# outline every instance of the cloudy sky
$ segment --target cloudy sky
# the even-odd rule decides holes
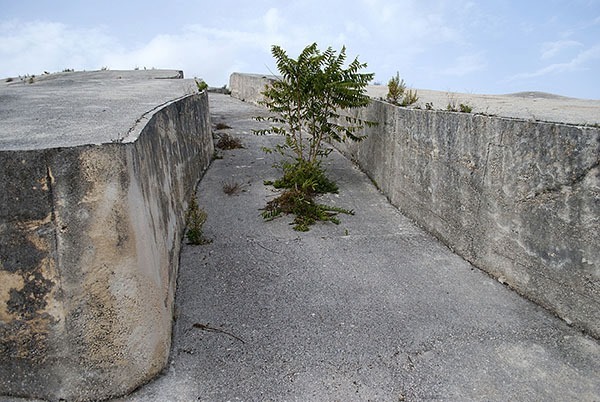
[[[262,73],[276,72],[270,52],[271,45],[278,44],[295,57],[308,43],[317,42],[321,48],[346,46],[348,55],[368,64],[368,70],[376,74],[375,80],[385,84],[397,70],[410,86],[416,88],[473,93],[496,94],[535,90],[582,98],[600,99],[600,0],[293,0],[289,1],[261,0],[172,0],[166,1],[142,0],[67,1],[63,0],[0,0],[0,77],[60,71],[67,68],[78,70],[153,68],[183,69],[187,77],[202,77],[212,86],[226,85],[230,73],[236,71]]]

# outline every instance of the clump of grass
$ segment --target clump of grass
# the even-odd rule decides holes
[[[413,104],[417,102],[419,98],[416,90],[408,89],[405,93],[402,101],[401,106],[408,106]]]
[[[328,178],[318,162],[297,161],[294,163],[287,162],[282,164],[284,175],[280,179],[273,181],[265,181],[264,185],[272,185],[276,188],[285,190],[279,196],[268,202],[262,213],[264,219],[269,221],[288,214],[294,214],[293,229],[299,231],[308,231],[310,226],[318,221],[329,222],[340,224],[337,214],[342,213],[351,215],[355,214],[352,210],[316,203],[316,197],[321,194],[338,192],[338,185]]]
[[[218,130],[229,129],[232,127],[224,123],[220,122],[218,123],[217,123],[215,127]]]
[[[317,203],[314,198],[314,195],[297,188],[293,188],[285,191],[278,197],[268,202],[262,213],[262,217],[268,221],[275,219],[285,214],[294,214],[293,229],[304,232],[309,230],[309,226],[319,221],[327,221],[338,225],[340,221],[337,217],[338,213],[343,213],[353,215],[354,211]]]
[[[196,245],[201,245],[210,243],[212,240],[205,238],[203,231],[203,226],[207,218],[207,214],[203,209],[198,206],[195,194],[190,201],[185,219],[187,228],[186,235],[189,244]]]
[[[446,108],[447,111],[458,112],[467,113],[471,113],[472,111],[472,107],[467,103],[460,103],[457,107],[457,103],[456,100],[452,97],[450,97]]]
[[[276,180],[272,183],[275,188],[282,189],[289,189],[298,188],[309,193],[315,194],[338,193],[338,188],[337,184],[328,178],[318,162],[312,163],[305,161],[297,161],[294,163],[285,162],[282,166],[284,174],[281,178]]]
[[[472,108],[470,105],[461,103],[459,106],[459,111],[463,113],[470,113],[472,112]]]
[[[240,139],[232,136],[228,134],[224,134],[220,136],[219,140],[216,145],[219,148],[223,150],[230,150],[235,149],[244,148]]]
[[[223,192],[228,195],[235,195],[239,194],[242,190],[242,187],[238,182],[231,180],[223,183]]]

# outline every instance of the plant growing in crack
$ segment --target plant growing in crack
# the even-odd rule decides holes
[[[199,207],[195,193],[191,199],[185,216],[186,228],[186,237],[188,241],[188,244],[197,245],[201,245],[210,243],[213,241],[204,237],[203,226],[207,218],[207,214],[203,209]]]
[[[263,213],[265,219],[270,220],[285,213],[296,214],[295,229],[304,231],[317,220],[337,222],[336,213],[352,213],[340,208],[323,206],[314,200],[317,195],[338,190],[337,185],[326,176],[320,162],[333,151],[327,144],[335,141],[340,142],[348,140],[359,141],[364,138],[360,133],[365,126],[373,126],[377,123],[362,119],[350,113],[369,104],[370,99],[364,90],[375,74],[360,72],[367,66],[356,58],[346,66],[346,50],[344,46],[339,53],[330,47],[322,53],[314,42],[305,48],[296,59],[290,58],[280,46],[272,46],[272,54],[282,78],[277,80],[263,91],[264,99],[260,103],[272,112],[271,116],[254,118],[259,121],[268,121],[274,125],[266,129],[254,130],[255,135],[276,134],[286,137],[284,143],[266,151],[280,153],[285,159],[278,165],[283,171],[283,177],[273,183],[275,187],[285,189],[279,197],[269,202]]]
[[[232,136],[226,133],[221,135],[218,141],[215,146],[220,149],[225,150],[230,150],[244,148],[244,147],[240,139]]]
[[[412,105],[417,102],[419,98],[416,90],[408,89],[404,80],[400,78],[398,71],[395,76],[391,78],[388,82],[388,92],[386,96],[386,101],[395,105],[400,106],[408,106]]]

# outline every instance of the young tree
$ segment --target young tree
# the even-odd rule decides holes
[[[286,192],[268,204],[263,215],[267,219],[272,219],[284,213],[296,213],[295,230],[308,230],[308,226],[318,219],[338,223],[336,213],[352,213],[352,211],[316,204],[313,195],[328,192],[337,192],[337,186],[326,177],[320,166],[320,160],[331,152],[331,148],[324,145],[333,141],[361,140],[360,130],[375,123],[351,116],[350,111],[369,105],[370,99],[364,91],[375,74],[361,72],[367,65],[356,58],[346,66],[346,50],[343,46],[339,54],[330,47],[324,53],[319,50],[314,42],[305,48],[296,59],[290,58],[280,46],[272,46],[272,52],[281,77],[263,91],[264,99],[261,103],[274,114],[256,120],[274,123],[269,129],[255,130],[256,134],[274,133],[285,136],[285,143],[275,148],[283,155],[292,157],[293,163],[287,162],[282,163],[284,176],[273,184],[278,188],[288,188]]]
[[[359,62],[357,57],[345,68],[346,50],[344,46],[338,54],[330,47],[324,52],[319,51],[315,42],[305,48],[296,59],[290,58],[280,46],[273,46],[272,51],[278,69],[282,77],[263,91],[264,99],[261,104],[267,107],[275,115],[259,119],[278,124],[270,128],[256,131],[257,134],[277,133],[286,137],[284,148],[289,149],[296,161],[314,164],[323,156],[331,152],[323,147],[324,142],[363,139],[358,133],[365,125],[375,124],[345,114],[342,120],[340,113],[369,105],[370,99],[364,90],[375,74],[359,72],[368,65]]]
[[[391,78],[388,82],[388,92],[386,98],[387,101],[395,105],[399,105],[400,101],[404,94],[405,88],[406,90],[406,85],[403,79],[400,79],[399,72],[397,72],[395,76]]]

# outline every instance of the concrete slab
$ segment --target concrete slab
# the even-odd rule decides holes
[[[470,106],[473,113],[538,121],[554,122],[579,125],[600,125],[600,100],[580,99],[533,91],[502,95],[494,95],[448,92],[422,89],[417,89],[419,99],[416,105],[424,109],[426,103],[430,103],[435,110],[446,110],[449,103],[458,108],[461,103]],[[378,99],[386,97],[388,89],[386,85],[370,86],[368,92],[370,96]]]
[[[175,70],[115,71],[106,70],[93,72],[67,72],[38,76],[30,83],[29,79],[13,79],[9,82],[3,79],[0,83],[0,150],[25,150],[107,143],[117,141],[133,141],[143,126],[140,122],[145,114],[163,106],[167,103],[198,91],[193,80],[183,80],[183,72]],[[140,100],[132,103],[131,98]]]
[[[261,182],[279,175],[272,167],[273,157],[264,154],[260,147],[274,144],[282,138],[253,136],[250,129],[258,124],[250,118],[265,111],[222,95],[211,95],[212,123],[225,122],[233,128],[226,131],[241,138],[246,148],[223,152],[223,159],[214,161],[198,188],[201,206],[209,213],[204,231],[214,242],[205,246],[183,246],[177,298],[178,311],[170,366],[160,378],[120,401],[214,401],[218,400],[359,401],[479,400],[492,401],[518,400],[593,401],[600,400],[600,346],[597,341],[581,333],[468,264],[396,211],[360,171],[335,152],[327,161],[328,169],[340,185],[340,194],[329,196],[325,201],[357,211],[355,216],[341,216],[341,225],[318,224],[308,233],[293,232],[287,217],[265,224],[258,211],[275,193]],[[239,183],[241,190],[236,196],[223,193],[223,183]]]

